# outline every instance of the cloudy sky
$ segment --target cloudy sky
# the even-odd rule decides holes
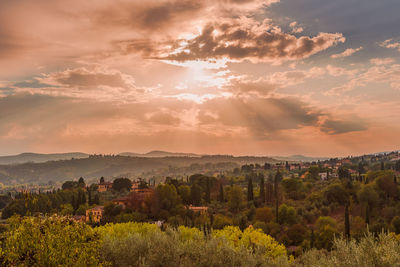
[[[30,151],[42,153],[76,151],[92,153],[145,152],[155,149],[173,151],[218,154],[289,155],[342,156],[400,149],[400,31],[400,2],[396,0],[201,0],[68,0],[0,0],[0,155]]]

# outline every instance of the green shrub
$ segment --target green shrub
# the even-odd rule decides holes
[[[66,218],[48,217],[43,218],[29,217],[11,217],[9,231],[4,233],[0,252],[3,264],[7,266],[100,266],[98,251],[100,243],[99,236],[92,228],[85,224],[72,222]]]
[[[342,238],[334,240],[333,250],[329,253],[322,250],[312,250],[304,254],[297,262],[296,266],[300,266],[315,267],[319,266],[332,267],[348,267],[371,266],[400,266],[400,241],[392,234],[383,234],[383,233],[376,237],[372,234],[368,234],[358,242],[353,238],[350,242]]]

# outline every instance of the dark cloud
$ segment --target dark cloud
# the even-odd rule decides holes
[[[157,32],[163,31],[177,23],[197,17],[198,13],[206,7],[202,1],[184,0],[179,0],[157,1],[151,0],[149,1],[118,1],[118,4],[109,5],[102,8],[97,12],[91,15],[97,25],[121,26],[134,28],[139,31],[143,30],[146,31],[151,30]]]
[[[204,103],[198,118],[202,124],[221,124],[225,126],[242,127],[246,128],[251,134],[259,138],[269,138],[274,134],[282,130],[297,129],[306,126],[318,126],[319,117],[323,114],[321,112],[298,99],[288,97],[282,98],[263,98],[247,97],[245,98],[222,98],[210,100]]]
[[[323,124],[321,126],[321,131],[332,135],[341,134],[352,132],[355,132],[364,131],[368,129],[365,123],[361,119],[353,118],[355,119],[343,120],[329,119],[325,120]]]
[[[291,34],[285,33],[275,27],[247,19],[243,21],[239,20],[234,20],[229,22],[210,24],[204,27],[201,34],[192,39],[184,41],[179,49],[172,52],[167,56],[160,58],[171,60],[181,61],[194,60],[201,60],[225,58],[236,60],[248,59],[259,60],[288,60],[303,59],[346,40],[341,33],[320,33],[314,37],[303,36],[298,38]]]
[[[151,88],[137,86],[133,77],[119,71],[113,70],[97,65],[65,70],[41,75],[25,81],[13,83],[9,86],[16,92],[27,92],[47,95],[73,97],[95,99],[102,101],[121,101],[125,100],[134,102],[147,96],[148,92]]]
[[[191,106],[185,101],[162,99],[152,99],[151,103],[134,103],[130,104],[114,103],[103,103],[86,99],[60,96],[53,96],[40,94],[19,93],[0,98],[0,114],[2,114],[0,121],[0,137],[5,135],[16,126],[27,131],[24,133],[29,133],[29,129],[34,129],[35,133],[31,136],[38,138],[42,136],[58,135],[70,126],[78,124],[83,126],[82,132],[98,125],[110,124],[120,121],[127,123],[126,127],[126,131],[131,130],[133,124],[139,132],[142,128],[151,127],[154,125],[166,125],[175,126],[179,124],[180,120],[175,114],[179,114]],[[118,131],[118,129],[108,129],[111,131]]]
[[[52,80],[58,84],[71,87],[78,86],[82,87],[105,86],[114,87],[127,88],[132,86],[133,79],[130,80],[119,71],[99,70],[100,69],[89,70],[85,68],[80,68],[76,69],[68,70],[61,72],[52,73],[47,77],[50,81]]]
[[[170,126],[174,125],[174,126],[178,125],[181,121],[178,117],[173,116],[173,115],[166,112],[156,112],[158,113],[151,114],[148,119],[147,122],[158,125],[170,125]]]

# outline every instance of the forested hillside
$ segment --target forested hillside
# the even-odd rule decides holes
[[[188,175],[198,172],[206,172],[221,171],[234,168],[243,164],[254,163],[264,164],[266,162],[278,162],[268,157],[238,157],[218,155],[213,156],[191,157],[156,157],[152,158],[148,157],[110,156],[95,155],[87,158],[66,160],[52,161],[41,163],[27,163],[15,165],[0,165],[0,183],[7,185],[10,184],[26,184],[30,183],[39,184],[46,184],[50,182],[64,181],[84,177],[87,179],[103,177],[125,176],[130,177],[140,175],[145,178],[157,175],[163,176]]]

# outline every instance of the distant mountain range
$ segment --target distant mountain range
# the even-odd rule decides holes
[[[89,154],[82,153],[78,152],[72,152],[70,153],[61,153],[49,154],[27,153],[23,153],[18,155],[4,156],[0,156],[0,165],[18,164],[30,162],[37,163],[41,163],[49,161],[66,160],[72,159],[72,158],[76,159],[87,158],[89,157]]]
[[[155,150],[157,151],[152,151],[147,153],[141,154],[139,153],[125,152],[118,154],[122,156],[141,157],[201,157],[201,155],[192,153],[177,153],[171,152],[161,151]]]
[[[77,152],[73,152],[69,153],[58,153],[50,154],[28,153],[23,153],[18,155],[4,156],[0,156],[0,165],[18,164],[31,162],[32,163],[41,163],[49,161],[68,160],[73,159],[71,158],[78,159],[87,158],[91,155],[85,153]],[[117,155],[123,156],[149,158],[179,157],[189,157],[198,158],[204,156],[213,156],[211,155],[204,155],[192,153],[171,152],[156,150],[145,153],[124,152]],[[329,157],[316,157],[300,155],[292,155],[290,156],[270,156],[270,158],[280,161],[294,161],[303,162],[322,161],[330,159]],[[377,152],[370,155],[377,155],[384,154],[390,152]]]
[[[225,155],[209,155],[198,157],[169,156],[163,157],[134,157],[118,155],[95,155],[84,158],[63,160],[55,160],[38,163],[31,162],[19,164],[0,165],[0,183],[6,185],[31,184],[46,184],[50,182],[60,182],[83,177],[89,180],[98,179],[102,176],[109,180],[115,177],[139,177],[146,178],[171,176],[172,177],[180,175],[181,177],[196,173],[206,173],[213,175],[224,170],[232,170],[245,164],[257,164],[274,163],[278,161],[268,157],[236,157]],[[150,155],[167,155],[153,153]]]
[[[50,154],[28,153],[24,153],[16,155],[4,156],[0,156],[0,165],[18,164],[31,162],[34,163],[41,163],[49,161],[66,160],[87,158],[91,155],[85,153],[75,152],[69,153],[60,153]],[[178,153],[162,151],[152,151],[144,154],[138,153],[126,152],[117,154],[121,156],[140,157],[148,158],[165,157],[200,157],[202,156],[197,154],[191,153]]]
[[[302,155],[294,155],[290,156],[272,156],[272,158],[273,158],[280,161],[294,161],[307,162],[318,161],[318,160],[322,161],[330,159],[329,157],[310,157]]]
[[[28,153],[23,153],[18,155],[4,156],[0,156],[0,165],[20,164],[29,162],[34,163],[41,163],[49,161],[68,160],[73,159],[71,158],[78,159],[87,158],[91,155],[85,153],[77,152],[73,152],[69,153],[58,153],[50,154]],[[169,152],[156,150],[146,153],[142,153],[124,152],[117,155],[124,156],[134,157],[151,158],[178,157],[192,157],[197,158],[208,155],[203,155],[192,153],[183,153]],[[323,160],[330,159],[326,157],[309,157],[301,155],[294,155],[292,156],[276,156],[270,157],[280,161],[302,161],[302,162]]]

